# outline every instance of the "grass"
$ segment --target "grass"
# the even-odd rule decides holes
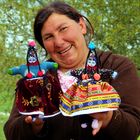
[[[13,100],[14,98],[13,99],[14,95],[12,94],[10,94],[5,92],[1,92],[0,95],[0,140],[6,140],[6,139],[3,132],[3,127],[5,123],[9,116],[9,113],[11,109]]]

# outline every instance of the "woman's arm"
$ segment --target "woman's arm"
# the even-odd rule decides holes
[[[140,133],[140,86],[140,79],[138,76],[137,71],[134,64],[128,59],[125,57],[120,56],[116,55],[112,55],[111,53],[105,53],[107,54],[103,55],[100,56],[102,64],[102,67],[108,68],[112,68],[112,69],[117,71],[118,73],[119,74],[117,79],[116,80],[112,80],[110,84],[116,89],[119,94],[121,98],[121,102],[120,107],[117,111],[113,111],[113,114],[110,120],[110,121],[106,127],[102,129],[103,131],[115,140],[125,140],[123,139],[132,140],[136,140]],[[105,58],[102,57],[105,56]]]

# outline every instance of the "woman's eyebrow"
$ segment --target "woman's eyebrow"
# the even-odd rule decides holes
[[[61,27],[66,25],[66,23],[64,23],[60,24],[57,28],[56,26],[56,30],[59,30]],[[48,32],[49,33],[45,33],[42,37],[48,36],[52,34]]]
[[[50,33],[47,33],[43,34],[43,36],[46,36],[52,34]]]
[[[66,25],[66,23],[62,23],[55,29],[57,30],[61,28],[62,26]]]

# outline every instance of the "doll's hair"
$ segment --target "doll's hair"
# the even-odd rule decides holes
[[[92,36],[94,32],[92,25],[88,19],[77,11],[76,9],[69,5],[63,2],[59,1],[54,1],[56,2],[53,2],[39,10],[35,18],[34,25],[34,34],[35,38],[42,47],[44,48],[43,42],[42,40],[41,31],[45,22],[46,20],[47,22],[47,20],[51,14],[56,13],[60,14],[65,15],[71,19],[77,22],[78,23],[81,17],[84,19],[87,27],[87,35],[86,33],[85,37],[87,44],[92,38]]]

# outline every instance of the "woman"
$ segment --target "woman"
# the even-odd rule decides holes
[[[122,100],[119,109],[114,111],[110,111],[99,113],[94,113],[89,115],[81,116],[70,117],[66,117],[61,114],[57,115],[54,117],[49,118],[44,121],[38,118],[34,122],[32,116],[28,116],[26,117],[19,114],[15,102],[10,116],[4,127],[5,137],[6,135],[7,140],[23,140],[27,139],[34,140],[54,140],[58,139],[63,140],[95,140],[93,139],[100,140],[106,139],[109,140],[136,140],[140,133],[140,101],[139,103],[140,95],[140,81],[135,68],[134,64],[124,57],[117,55],[115,55],[110,52],[97,52],[97,57],[100,58],[100,68],[108,69],[112,69],[118,72],[118,77],[114,80],[109,80],[110,84],[117,90]],[[59,67],[59,71],[66,74],[69,70],[73,70],[85,67],[89,51],[88,44],[91,38],[90,38],[93,32],[90,22],[83,16],[70,6],[62,2],[54,2],[39,11],[36,17],[34,25],[34,34],[36,39],[39,43],[46,51],[49,55],[52,60],[58,63]],[[88,125],[85,129],[81,127],[81,121],[83,120],[90,124],[93,118],[98,120],[98,125],[94,129]],[[59,72],[54,73],[50,72],[55,81],[60,87],[59,78]],[[51,84],[53,93],[58,94],[55,85]]]

